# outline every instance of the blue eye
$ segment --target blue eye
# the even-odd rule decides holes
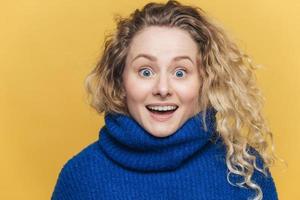
[[[186,72],[185,70],[181,69],[176,71],[176,76],[181,78],[182,77],[183,77]]]
[[[142,69],[139,71],[139,75],[140,74],[145,77],[147,77],[151,76],[152,71],[146,68]]]

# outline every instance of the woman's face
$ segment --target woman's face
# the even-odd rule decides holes
[[[187,32],[177,28],[172,28],[152,26],[144,29],[134,37],[130,45],[123,74],[123,81],[126,97],[126,102],[130,115],[147,131],[152,135],[158,137],[165,137],[171,135],[178,129],[191,117],[201,110],[197,107],[201,84],[197,64],[197,58],[198,54],[197,45]],[[174,108],[177,110],[168,110]]]

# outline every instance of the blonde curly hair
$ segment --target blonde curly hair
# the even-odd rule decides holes
[[[260,186],[251,180],[255,168],[268,177],[268,168],[273,165],[277,157],[274,150],[273,137],[262,114],[264,99],[256,84],[254,70],[258,68],[252,62],[248,55],[242,52],[234,42],[216,22],[206,16],[205,12],[201,8],[183,5],[176,1],[169,1],[165,3],[148,3],[141,10],[137,9],[127,18],[116,17],[117,29],[115,33],[106,36],[104,46],[103,54],[96,67],[87,76],[85,82],[89,104],[99,113],[120,113],[129,115],[125,100],[124,89],[121,79],[130,42],[137,33],[146,27],[153,26],[175,27],[187,31],[198,45],[201,61],[199,69],[203,81],[200,93],[199,105],[204,112],[205,119],[207,107],[214,107],[217,112],[217,132],[221,136],[226,147],[226,164],[229,170],[227,180],[232,184],[228,178],[231,173],[243,176],[244,182],[236,184],[240,187],[248,186],[256,191],[255,200],[262,199],[263,194]],[[255,149],[263,161],[263,169],[256,165],[256,156],[250,153],[250,147]]]

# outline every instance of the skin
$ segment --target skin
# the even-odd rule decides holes
[[[171,135],[177,130],[191,117],[201,110],[197,107],[201,82],[198,66],[199,66],[198,50],[197,45],[187,32],[178,28],[152,26],[144,29],[135,36],[130,44],[125,66],[122,77],[123,81],[126,98],[126,103],[130,114],[147,132],[156,137],[166,137]],[[163,122],[155,120],[150,114],[150,112],[145,106],[154,103],[173,103],[179,106],[171,118]],[[140,54],[146,54],[152,56],[154,60],[144,57],[135,58]],[[183,59],[173,60],[176,56],[187,56],[191,59]]]

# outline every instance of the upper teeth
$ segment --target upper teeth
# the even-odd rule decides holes
[[[176,108],[176,106],[149,106],[147,107],[153,110],[164,111],[171,110],[175,110]]]

